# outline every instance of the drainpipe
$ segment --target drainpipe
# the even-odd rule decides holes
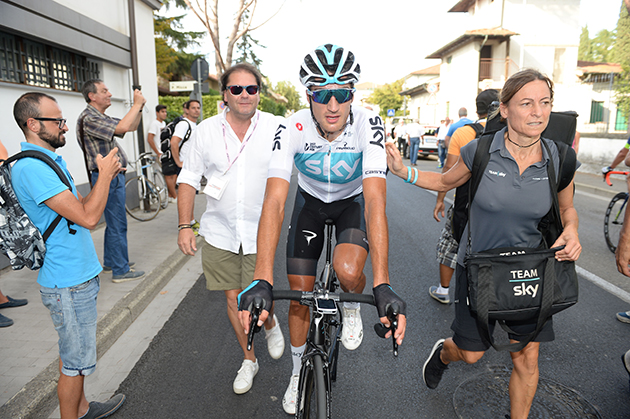
[[[133,86],[140,86],[139,79],[137,45],[135,14],[135,0],[127,0],[128,4],[130,39],[130,48],[131,58],[132,74]],[[143,121],[141,116],[140,122],[137,131],[138,149],[140,154],[145,152],[144,138]]]

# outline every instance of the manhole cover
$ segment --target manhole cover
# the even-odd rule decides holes
[[[456,414],[460,419],[491,418],[502,418],[510,412],[508,388],[511,370],[505,367],[494,366],[489,368],[488,372],[481,373],[471,377],[459,385],[453,396],[453,403]],[[601,419],[602,417],[594,406],[569,387],[545,378],[540,378],[537,391],[530,411],[529,418],[547,419]]]

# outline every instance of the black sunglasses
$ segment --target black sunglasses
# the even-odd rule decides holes
[[[61,118],[56,118],[38,117],[37,117],[32,118],[38,121],[53,121],[58,122],[58,125],[59,129],[63,129],[67,121],[67,119]],[[27,122],[25,122],[23,126],[27,126]]]
[[[227,86],[228,91],[229,90],[232,95],[237,96],[242,94],[243,90],[246,90],[249,95],[253,95],[257,94],[259,90],[259,86],[257,85],[249,85],[245,86],[235,85],[230,85],[232,86]]]

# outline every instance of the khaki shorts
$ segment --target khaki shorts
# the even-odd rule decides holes
[[[241,246],[238,254],[225,250],[214,247],[206,242],[202,249],[202,265],[206,281],[206,286],[208,290],[225,290],[244,289],[251,284],[253,280],[256,258],[256,254],[243,255]]]

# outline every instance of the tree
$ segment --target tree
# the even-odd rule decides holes
[[[182,31],[183,27],[180,21],[185,16],[166,17],[154,14],[154,24],[155,38],[157,74],[167,80],[171,80],[175,77],[180,78],[184,74],[188,74],[192,61],[200,55],[197,54],[191,54],[183,52],[185,48],[199,44],[199,40],[206,34],[202,32]]]
[[[617,62],[621,64],[622,68],[622,73],[615,86],[616,87],[615,98],[618,107],[628,120],[630,113],[630,17],[628,9],[622,1],[619,18],[617,24],[617,39],[612,53]]]
[[[221,47],[221,39],[219,29],[219,12],[218,8],[219,0],[194,0],[194,6],[192,0],[183,0],[189,8],[202,23],[205,27],[209,34],[215,49],[215,64],[217,76],[221,76],[225,70],[231,66],[233,61],[233,53],[236,43],[245,35],[249,32],[253,31],[266,23],[279,11],[282,6],[268,19],[256,26],[252,25],[258,0],[238,0],[231,30],[224,53]],[[182,0],[175,0],[179,4]]]
[[[300,109],[304,108],[304,106],[300,100],[300,94],[292,83],[287,81],[282,81],[277,83],[274,89],[274,92],[282,95],[288,100],[287,109],[295,112]]]
[[[578,53],[578,60],[585,61],[591,61],[591,41],[589,35],[588,26],[584,26],[581,33],[580,38]]]
[[[597,35],[591,41],[591,57],[593,58],[587,61],[604,62],[612,62],[613,58],[612,50],[616,40],[616,35],[615,31],[610,31],[603,29],[597,33]]]
[[[235,59],[233,63],[238,63],[245,62],[249,63],[253,65],[262,73],[261,68],[262,60],[257,56],[253,50],[254,47],[266,48],[267,47],[259,43],[259,41],[253,38],[248,31],[248,32],[244,34],[240,41],[237,45],[237,50],[241,55]],[[250,13],[246,12],[243,15],[243,20],[247,20]]]
[[[367,100],[370,103],[379,105],[381,117],[386,118],[387,109],[400,109],[403,104],[403,97],[398,93],[402,91],[404,80],[403,78],[393,83],[384,85],[384,86],[376,88]]]

